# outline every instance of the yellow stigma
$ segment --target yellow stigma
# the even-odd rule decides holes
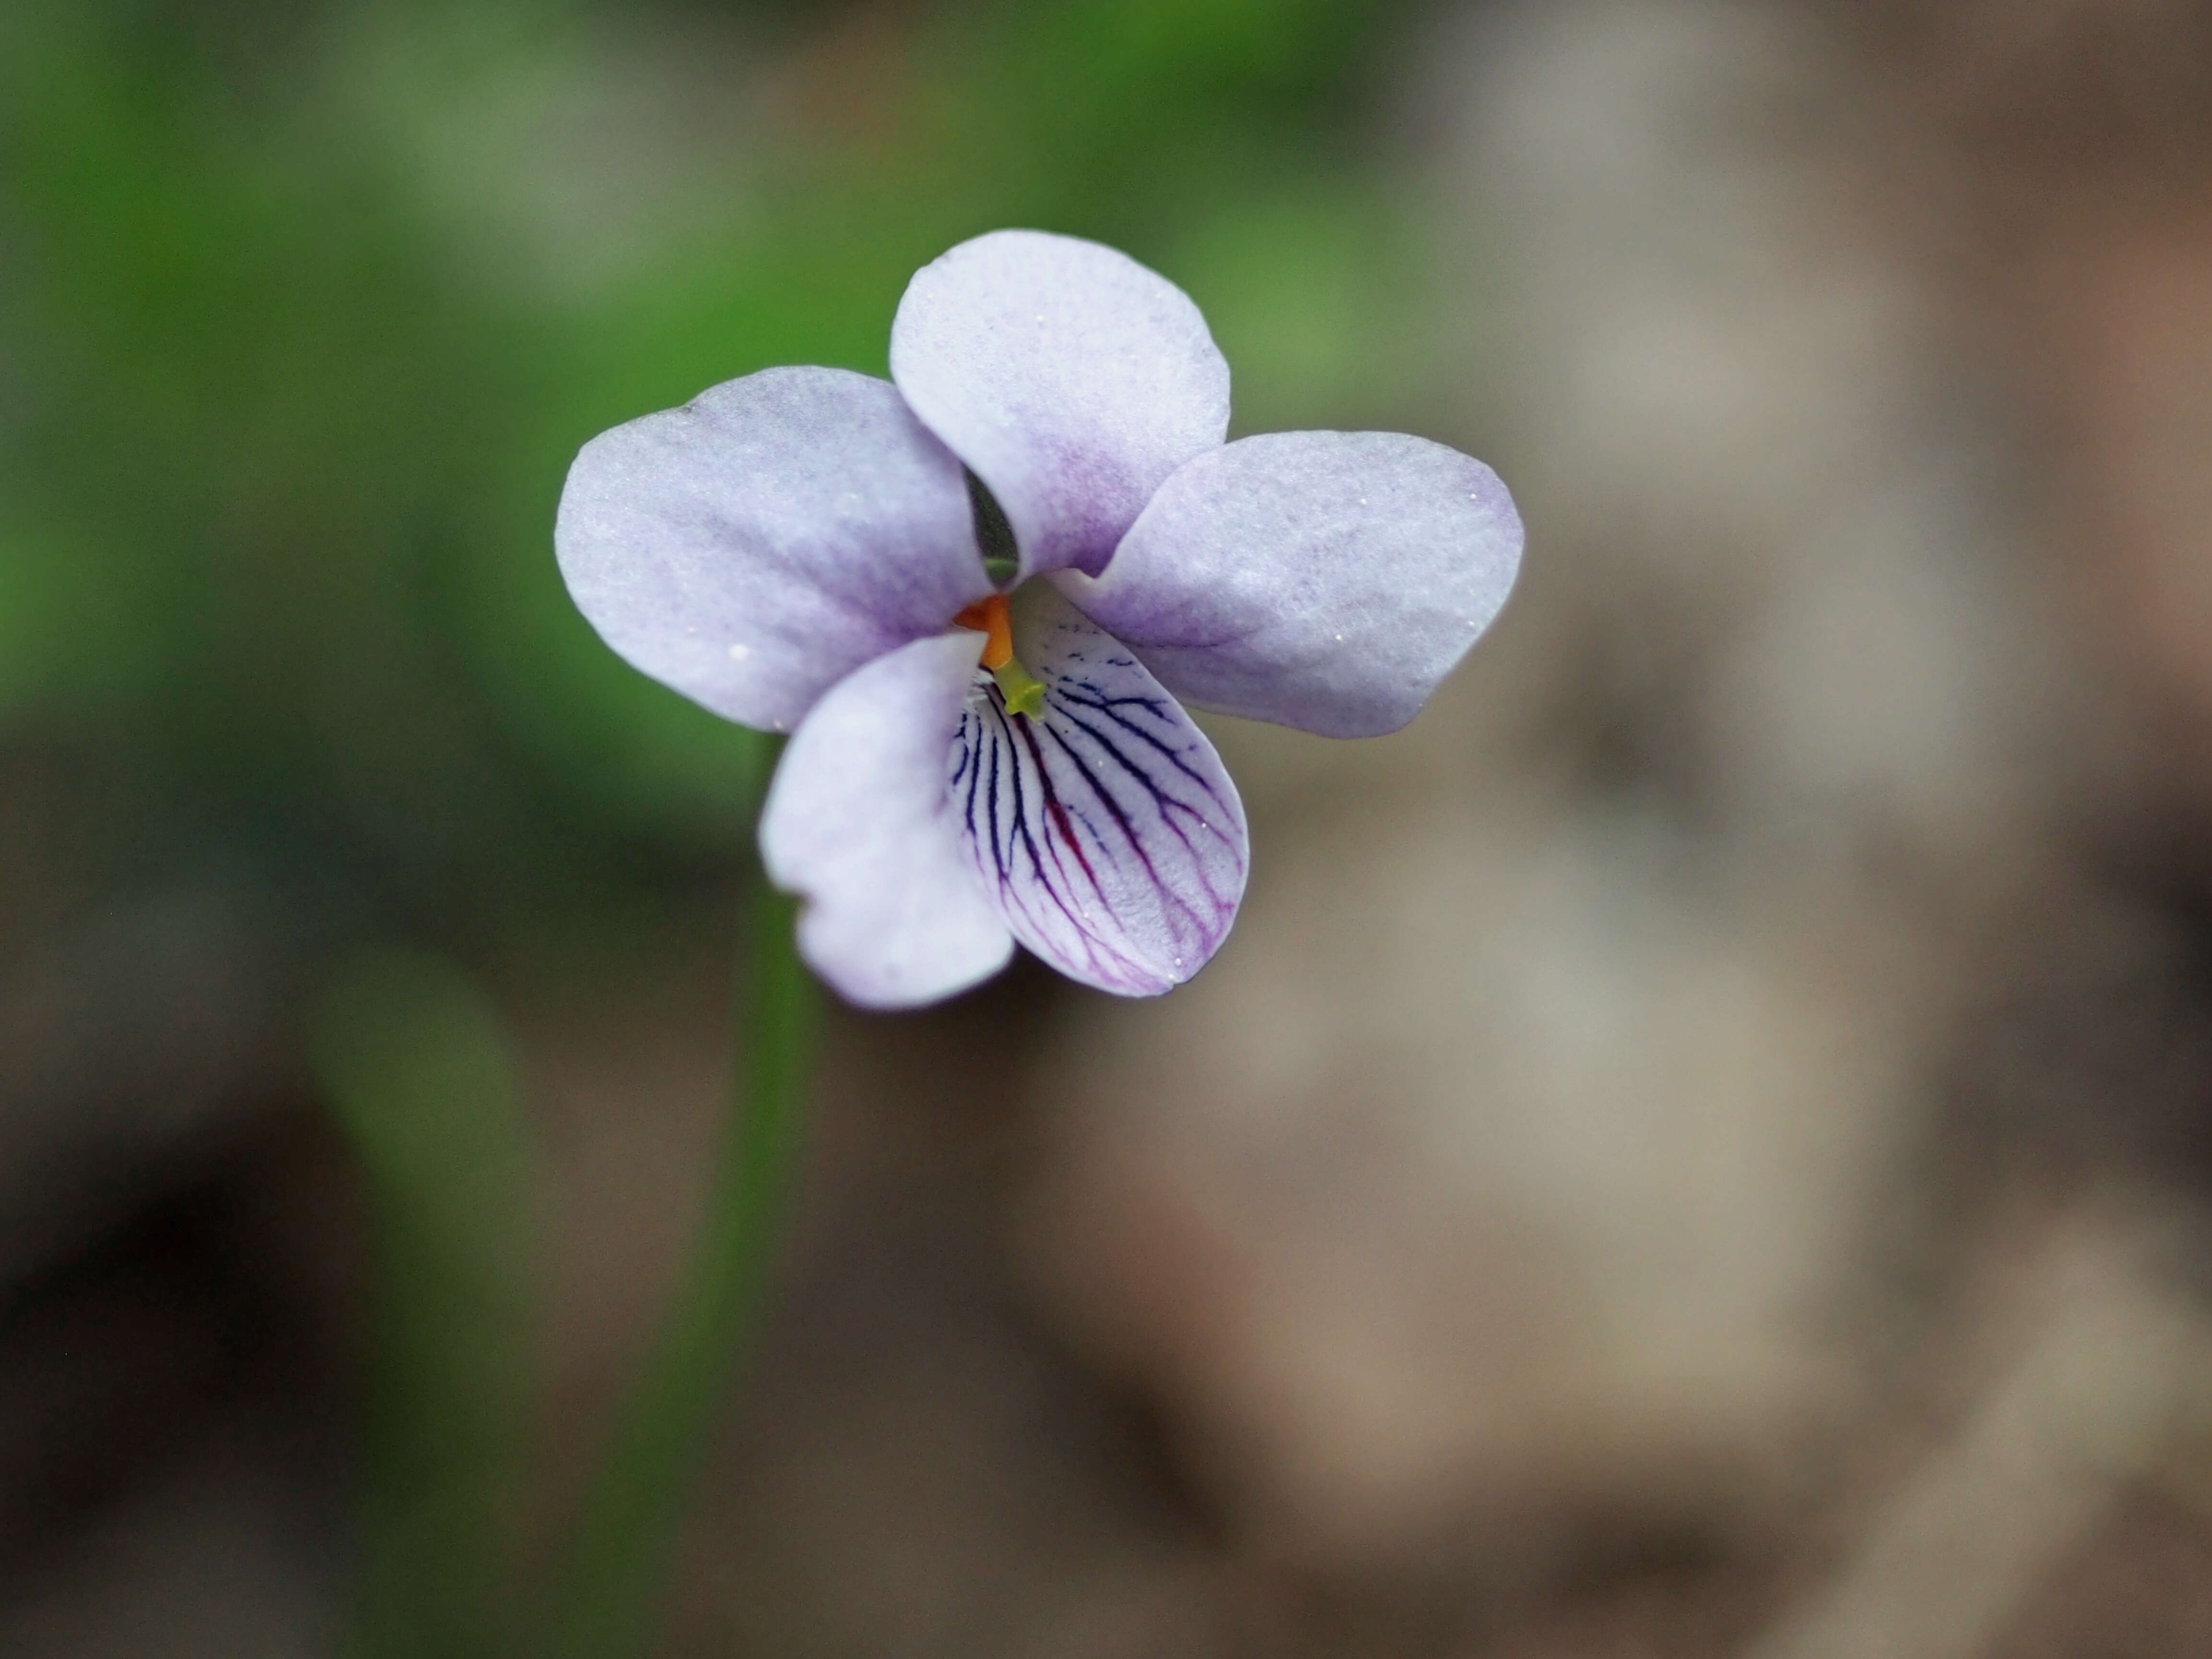
[[[987,638],[981,659],[981,665],[994,673],[1009,712],[1034,716],[1042,714],[1046,688],[1014,657],[1011,615],[1007,596],[995,593],[959,612],[953,620],[957,626],[985,633]]]
[[[1017,660],[1011,661],[993,671],[1010,713],[1036,716],[1042,714],[1046,690],[1044,684],[1036,678]]]

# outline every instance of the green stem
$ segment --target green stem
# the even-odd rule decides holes
[[[605,1464],[586,1505],[545,1650],[573,1659],[629,1659],[647,1652],[659,1628],[662,1584],[678,1524],[747,1328],[760,1302],[799,1145],[817,995],[793,948],[794,902],[757,878],[749,918],[749,969],[738,990],[739,1060],[729,1122],[691,1262],[677,1291],[657,1349],[619,1420]]]

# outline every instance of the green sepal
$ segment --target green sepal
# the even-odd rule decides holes
[[[1016,538],[1001,507],[983,483],[971,471],[963,469],[971,502],[975,535],[987,576],[995,589],[1004,590],[1019,572],[1019,555]]]

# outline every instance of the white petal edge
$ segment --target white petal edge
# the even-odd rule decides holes
[[[976,876],[946,793],[945,757],[961,723],[984,635],[963,630],[914,641],[854,672],[822,697],[785,747],[759,825],[762,854],[774,884],[805,900],[797,931],[801,957],[842,996],[865,1008],[915,1007],[953,994],[996,973],[1012,956],[1012,936]]]

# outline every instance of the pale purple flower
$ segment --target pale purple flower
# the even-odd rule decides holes
[[[1340,737],[1401,727],[1498,611],[1516,576],[1523,534],[1509,494],[1487,466],[1439,444],[1395,433],[1282,432],[1227,442],[1229,370],[1191,300],[1163,277],[1102,245],[1032,231],[998,231],[958,246],[914,276],[892,324],[890,381],[823,367],[766,369],[599,435],[570,470],[556,527],[559,562],[575,602],[612,647],[638,668],[738,723],[791,734],[762,814],[762,852],[773,880],[805,898],[799,942],[807,962],[848,999],[867,1006],[909,1006],[951,995],[998,970],[1018,939],[1066,975],[1120,994],[1158,994],[1195,974],[1228,933],[1247,878],[1247,823],[1232,781],[1181,702]],[[1019,555],[1004,597],[985,568],[971,472],[1001,507]]]

